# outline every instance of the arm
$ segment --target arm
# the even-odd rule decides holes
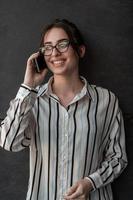
[[[18,151],[24,148],[25,147],[30,145],[30,140],[32,131],[31,127],[35,127],[35,121],[32,112],[32,108],[34,104],[36,99],[37,93],[29,90],[22,87],[20,87],[20,88],[15,99],[10,102],[10,106],[7,112],[7,116],[6,117],[2,122],[0,128],[0,133],[1,131],[0,138],[0,145],[5,149],[11,151]]]
[[[37,86],[43,81],[47,71],[46,69],[42,70],[41,73],[37,73],[33,64],[32,60],[39,55],[36,53],[30,56],[27,62],[27,66],[25,75],[24,80],[24,84],[22,84],[19,90],[15,99],[11,101],[9,109],[8,109],[6,118],[1,122],[0,129],[0,145],[7,150],[14,151],[18,151],[24,148],[25,147],[30,145],[31,134],[32,135],[33,134],[33,130],[35,130],[35,120],[32,112],[32,108],[34,105],[35,101],[37,97],[37,92],[33,89]]]
[[[93,190],[95,190],[112,182],[115,178],[119,176],[126,166],[127,165],[127,161],[125,147],[125,139],[124,126],[122,114],[120,110],[118,105],[118,101],[117,101],[115,106],[115,110],[113,118],[111,122],[111,124],[110,129],[108,133],[107,140],[103,154],[103,159],[98,169],[93,173],[83,179],[82,179],[77,182],[71,187],[69,189],[67,193],[64,197],[66,200],[71,199],[83,198],[83,199],[87,198],[88,194]]]
[[[111,182],[120,175],[126,166],[127,164],[127,160],[125,146],[125,135],[123,119],[122,114],[120,110],[118,105],[118,101],[116,102],[115,113],[116,113],[113,118],[112,121],[109,132],[106,145],[105,147],[103,160],[100,165],[96,172],[93,173],[89,175],[89,177],[93,183],[93,184],[95,188],[96,189],[106,185]]]

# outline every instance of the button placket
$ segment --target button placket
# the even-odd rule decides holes
[[[67,179],[68,173],[67,171],[68,167],[67,166],[68,162],[67,164],[68,156],[68,138],[69,140],[68,135],[68,129],[69,119],[69,115],[67,111],[65,109],[64,118],[64,127],[63,142],[64,142],[63,149],[63,161],[64,165],[62,166],[63,168],[63,193],[65,193],[67,189]]]

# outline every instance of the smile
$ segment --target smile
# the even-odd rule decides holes
[[[63,60],[56,60],[51,62],[55,65],[60,65],[64,64],[65,61]]]

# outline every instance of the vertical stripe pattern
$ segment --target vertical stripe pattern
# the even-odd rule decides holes
[[[125,149],[125,140],[123,120],[121,111],[119,107],[118,100],[114,94],[106,89],[92,85],[89,85],[85,79],[83,78],[85,85],[81,91],[66,108],[61,105],[57,97],[48,91],[49,83],[40,88],[37,95],[32,89],[31,91],[25,87],[20,87],[18,94],[12,102],[10,107],[7,113],[7,117],[2,122],[0,128],[0,145],[4,148],[11,151],[19,151],[26,147],[30,147],[30,168],[29,185],[26,200],[62,200],[63,196],[74,183],[80,179],[88,177],[94,187],[94,191],[89,194],[89,200],[112,200],[113,198],[110,184],[123,170],[127,166],[127,161]]]

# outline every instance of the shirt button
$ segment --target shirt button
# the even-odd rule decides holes
[[[65,118],[68,118],[68,114],[65,114]]]

